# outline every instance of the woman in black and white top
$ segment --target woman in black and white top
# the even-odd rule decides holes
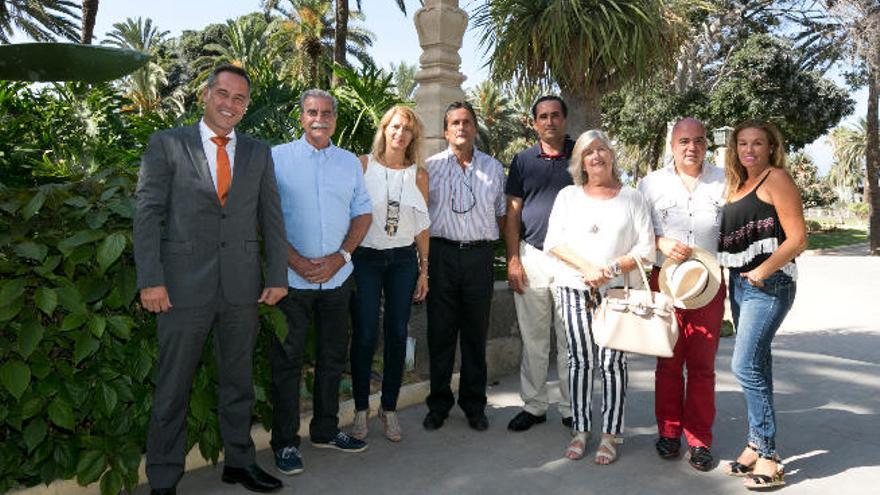
[[[385,438],[395,442],[401,440],[401,429],[396,413],[396,408],[405,360],[407,329],[412,303],[424,301],[428,291],[428,228],[430,224],[427,205],[428,189],[428,174],[424,168],[422,158],[423,130],[421,122],[410,107],[396,105],[383,116],[374,140],[371,154],[360,157],[364,170],[366,187],[373,205],[372,222],[362,243],[352,255],[356,288],[353,300],[353,326],[351,350],[352,383],[356,411],[352,433],[356,439],[366,438],[372,363],[377,341],[381,299],[384,294],[384,365],[379,415],[383,422]]]
[[[781,134],[774,125],[760,121],[747,121],[738,125],[731,135],[725,169],[727,179],[728,203],[723,207],[718,255],[720,264],[729,268],[729,291],[732,314],[737,331],[732,370],[744,392],[749,422],[747,445],[737,459],[725,468],[728,475],[746,477],[745,486],[752,490],[784,485],[784,475],[775,444],[776,427],[773,395],[771,343],[795,298],[797,269],[794,259],[806,246],[806,232],[801,198],[797,187],[785,168],[785,150]]]

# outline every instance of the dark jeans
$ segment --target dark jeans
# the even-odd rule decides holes
[[[384,329],[384,366],[382,382],[382,408],[387,411],[395,411],[400,388],[405,359],[407,327],[411,312],[412,298],[418,275],[417,253],[414,245],[380,250],[360,246],[353,254],[354,272],[356,287],[353,299],[353,317],[351,353],[352,384],[356,411],[368,410],[372,361],[377,343],[381,299],[384,293],[383,325]]]
[[[731,312],[736,330],[736,339],[731,364],[732,370],[743,390],[746,404],[749,424],[748,441],[757,447],[758,453],[766,457],[776,454],[775,438],[776,434],[775,408],[773,398],[773,385],[771,343],[784,318],[793,304],[796,292],[796,282],[779,269],[763,281],[763,287],[752,286],[739,272],[731,270],[729,275]]]
[[[493,292],[492,249],[490,242],[474,247],[459,248],[432,238],[430,245],[429,266],[430,288],[427,299],[428,341],[430,360],[430,394],[425,401],[430,411],[445,417],[455,403],[450,384],[454,366],[456,343],[460,343],[461,357],[459,396],[458,403],[468,417],[482,413],[486,404],[486,343],[490,318],[490,309]]]
[[[348,345],[349,321],[349,304],[353,282],[350,277],[338,288],[323,290],[307,290],[290,288],[288,295],[278,303],[287,318],[288,333],[283,343],[274,338],[271,351],[273,420],[271,446],[275,450],[292,445],[299,447],[300,409],[300,384],[302,375],[303,355],[310,322],[314,314],[316,359],[313,401],[313,417],[310,424],[310,437],[313,442],[326,442],[338,435],[338,393],[341,376],[344,369]]]

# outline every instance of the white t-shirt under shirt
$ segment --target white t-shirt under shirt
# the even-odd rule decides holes
[[[372,155],[368,155],[368,161],[364,179],[372,204],[372,222],[360,246],[376,249],[387,249],[412,245],[415,236],[430,226],[427,206],[423,196],[416,183],[417,165],[412,165],[403,169],[391,169],[376,161]],[[385,229],[389,200],[400,202],[398,228],[394,236],[389,236]]]
[[[655,238],[648,206],[642,195],[631,187],[623,186],[615,197],[608,199],[599,199],[588,196],[581,186],[574,185],[563,188],[557,196],[550,216],[548,230],[543,249],[549,253],[555,246],[567,246],[588,262],[601,267],[607,266],[616,259],[625,255],[638,256],[646,266],[655,260]],[[586,290],[582,274],[569,265],[557,259],[553,285]],[[642,287],[641,277],[631,271],[630,286]],[[624,282],[622,276],[610,280],[606,287],[623,286]]]

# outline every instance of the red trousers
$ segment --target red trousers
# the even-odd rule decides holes
[[[660,437],[679,438],[683,431],[689,447],[699,446],[712,447],[712,427],[716,413],[715,402],[715,359],[719,343],[726,291],[723,279],[718,292],[709,304],[700,308],[688,310],[675,309],[679,328],[679,336],[672,358],[658,358],[655,375],[655,413]],[[658,290],[659,269],[655,267],[651,275],[650,284],[652,290]],[[684,373],[685,365],[687,378]]]

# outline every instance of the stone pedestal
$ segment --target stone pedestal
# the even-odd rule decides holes
[[[465,94],[461,86],[466,77],[459,71],[461,63],[459,51],[468,21],[467,13],[458,7],[458,0],[426,0],[424,7],[416,12],[414,17],[420,44],[423,50],[420,60],[420,69],[415,76],[418,85],[415,95],[416,111],[422,120],[425,128],[425,156],[430,156],[446,148],[447,144],[443,134],[442,122],[445,109],[452,102],[465,100]]]

